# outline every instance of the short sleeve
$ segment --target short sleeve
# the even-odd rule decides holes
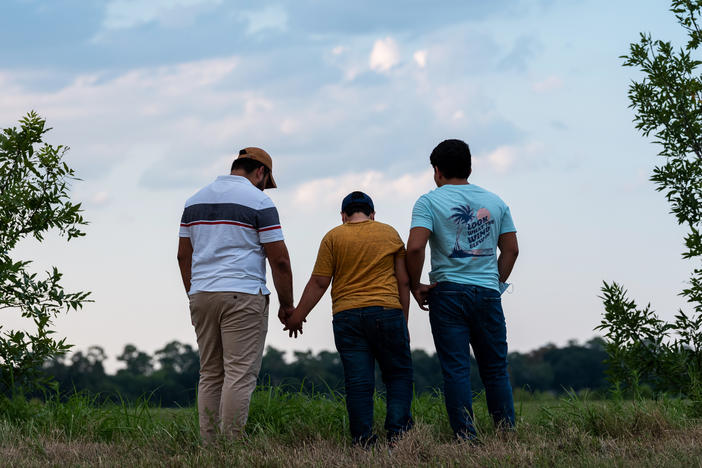
[[[428,200],[425,194],[418,199],[413,208],[412,213],[411,225],[410,228],[421,227],[428,229],[433,232],[433,219]]]
[[[255,227],[258,233],[260,243],[267,243],[284,240],[278,212],[271,199],[267,197],[256,212],[255,217]]]
[[[332,249],[332,242],[329,233],[322,240],[320,244],[316,261],[313,270],[312,275],[331,277],[333,276],[335,268],[335,264]]]
[[[514,224],[512,219],[511,214],[509,207],[505,206],[500,223],[500,230],[499,234],[502,234],[512,232],[516,232],[516,228]]]
[[[183,214],[181,217],[181,219],[179,231],[179,237],[185,237],[189,238],[191,237],[190,232],[190,227],[188,223],[187,223],[185,210],[184,208]]]
[[[393,233],[392,240],[394,252],[394,256],[399,257],[406,257],[406,251],[404,243],[397,232],[393,227],[391,232]]]

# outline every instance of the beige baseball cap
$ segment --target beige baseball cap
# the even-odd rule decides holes
[[[264,150],[260,148],[256,147],[247,147],[239,151],[238,159],[245,158],[249,158],[257,161],[261,163],[269,169],[270,173],[265,189],[274,188],[278,188],[274,180],[273,175],[272,159],[268,153]]]

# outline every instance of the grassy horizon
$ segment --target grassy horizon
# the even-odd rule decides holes
[[[422,395],[414,398],[412,411],[417,425],[391,452],[383,441],[372,452],[351,447],[345,405],[342,396],[327,397],[285,392],[275,387],[259,388],[254,394],[245,437],[237,441],[224,441],[204,448],[199,442],[196,409],[192,407],[176,409],[151,407],[146,400],[132,404],[99,404],[96,399],[83,395],[75,395],[66,401],[27,401],[21,398],[3,400],[0,406],[0,464],[10,466],[58,465],[79,466],[191,466],[214,465],[282,466],[621,466],[702,466],[702,420],[694,402],[679,399],[627,400],[616,397],[605,400],[595,400],[586,395],[570,395],[566,398],[521,394],[515,403],[518,430],[506,433],[494,430],[482,394],[475,399],[475,418],[482,445],[454,443],[441,395]],[[385,412],[383,397],[375,396],[375,430],[382,436]]]

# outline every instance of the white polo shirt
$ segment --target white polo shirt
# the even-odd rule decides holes
[[[228,291],[267,295],[271,292],[266,287],[265,255],[262,244],[283,240],[278,213],[271,199],[244,177],[232,175],[220,176],[187,200],[181,220],[179,236],[190,238],[193,249],[190,295],[199,292],[213,292]]]

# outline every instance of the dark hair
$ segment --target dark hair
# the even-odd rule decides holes
[[[260,162],[256,160],[247,157],[245,158],[239,158],[234,160],[231,167],[232,171],[239,169],[243,170],[248,174],[256,170],[260,167],[264,167],[264,174],[271,173],[267,166]]]
[[[445,178],[467,178],[471,172],[471,155],[469,147],[464,141],[456,139],[449,139],[441,142],[435,147],[430,156],[430,161],[431,165],[439,169]]]
[[[347,216],[351,216],[357,212],[361,212],[367,216],[371,216],[370,215],[372,211],[370,206],[366,203],[350,203],[342,210]]]

